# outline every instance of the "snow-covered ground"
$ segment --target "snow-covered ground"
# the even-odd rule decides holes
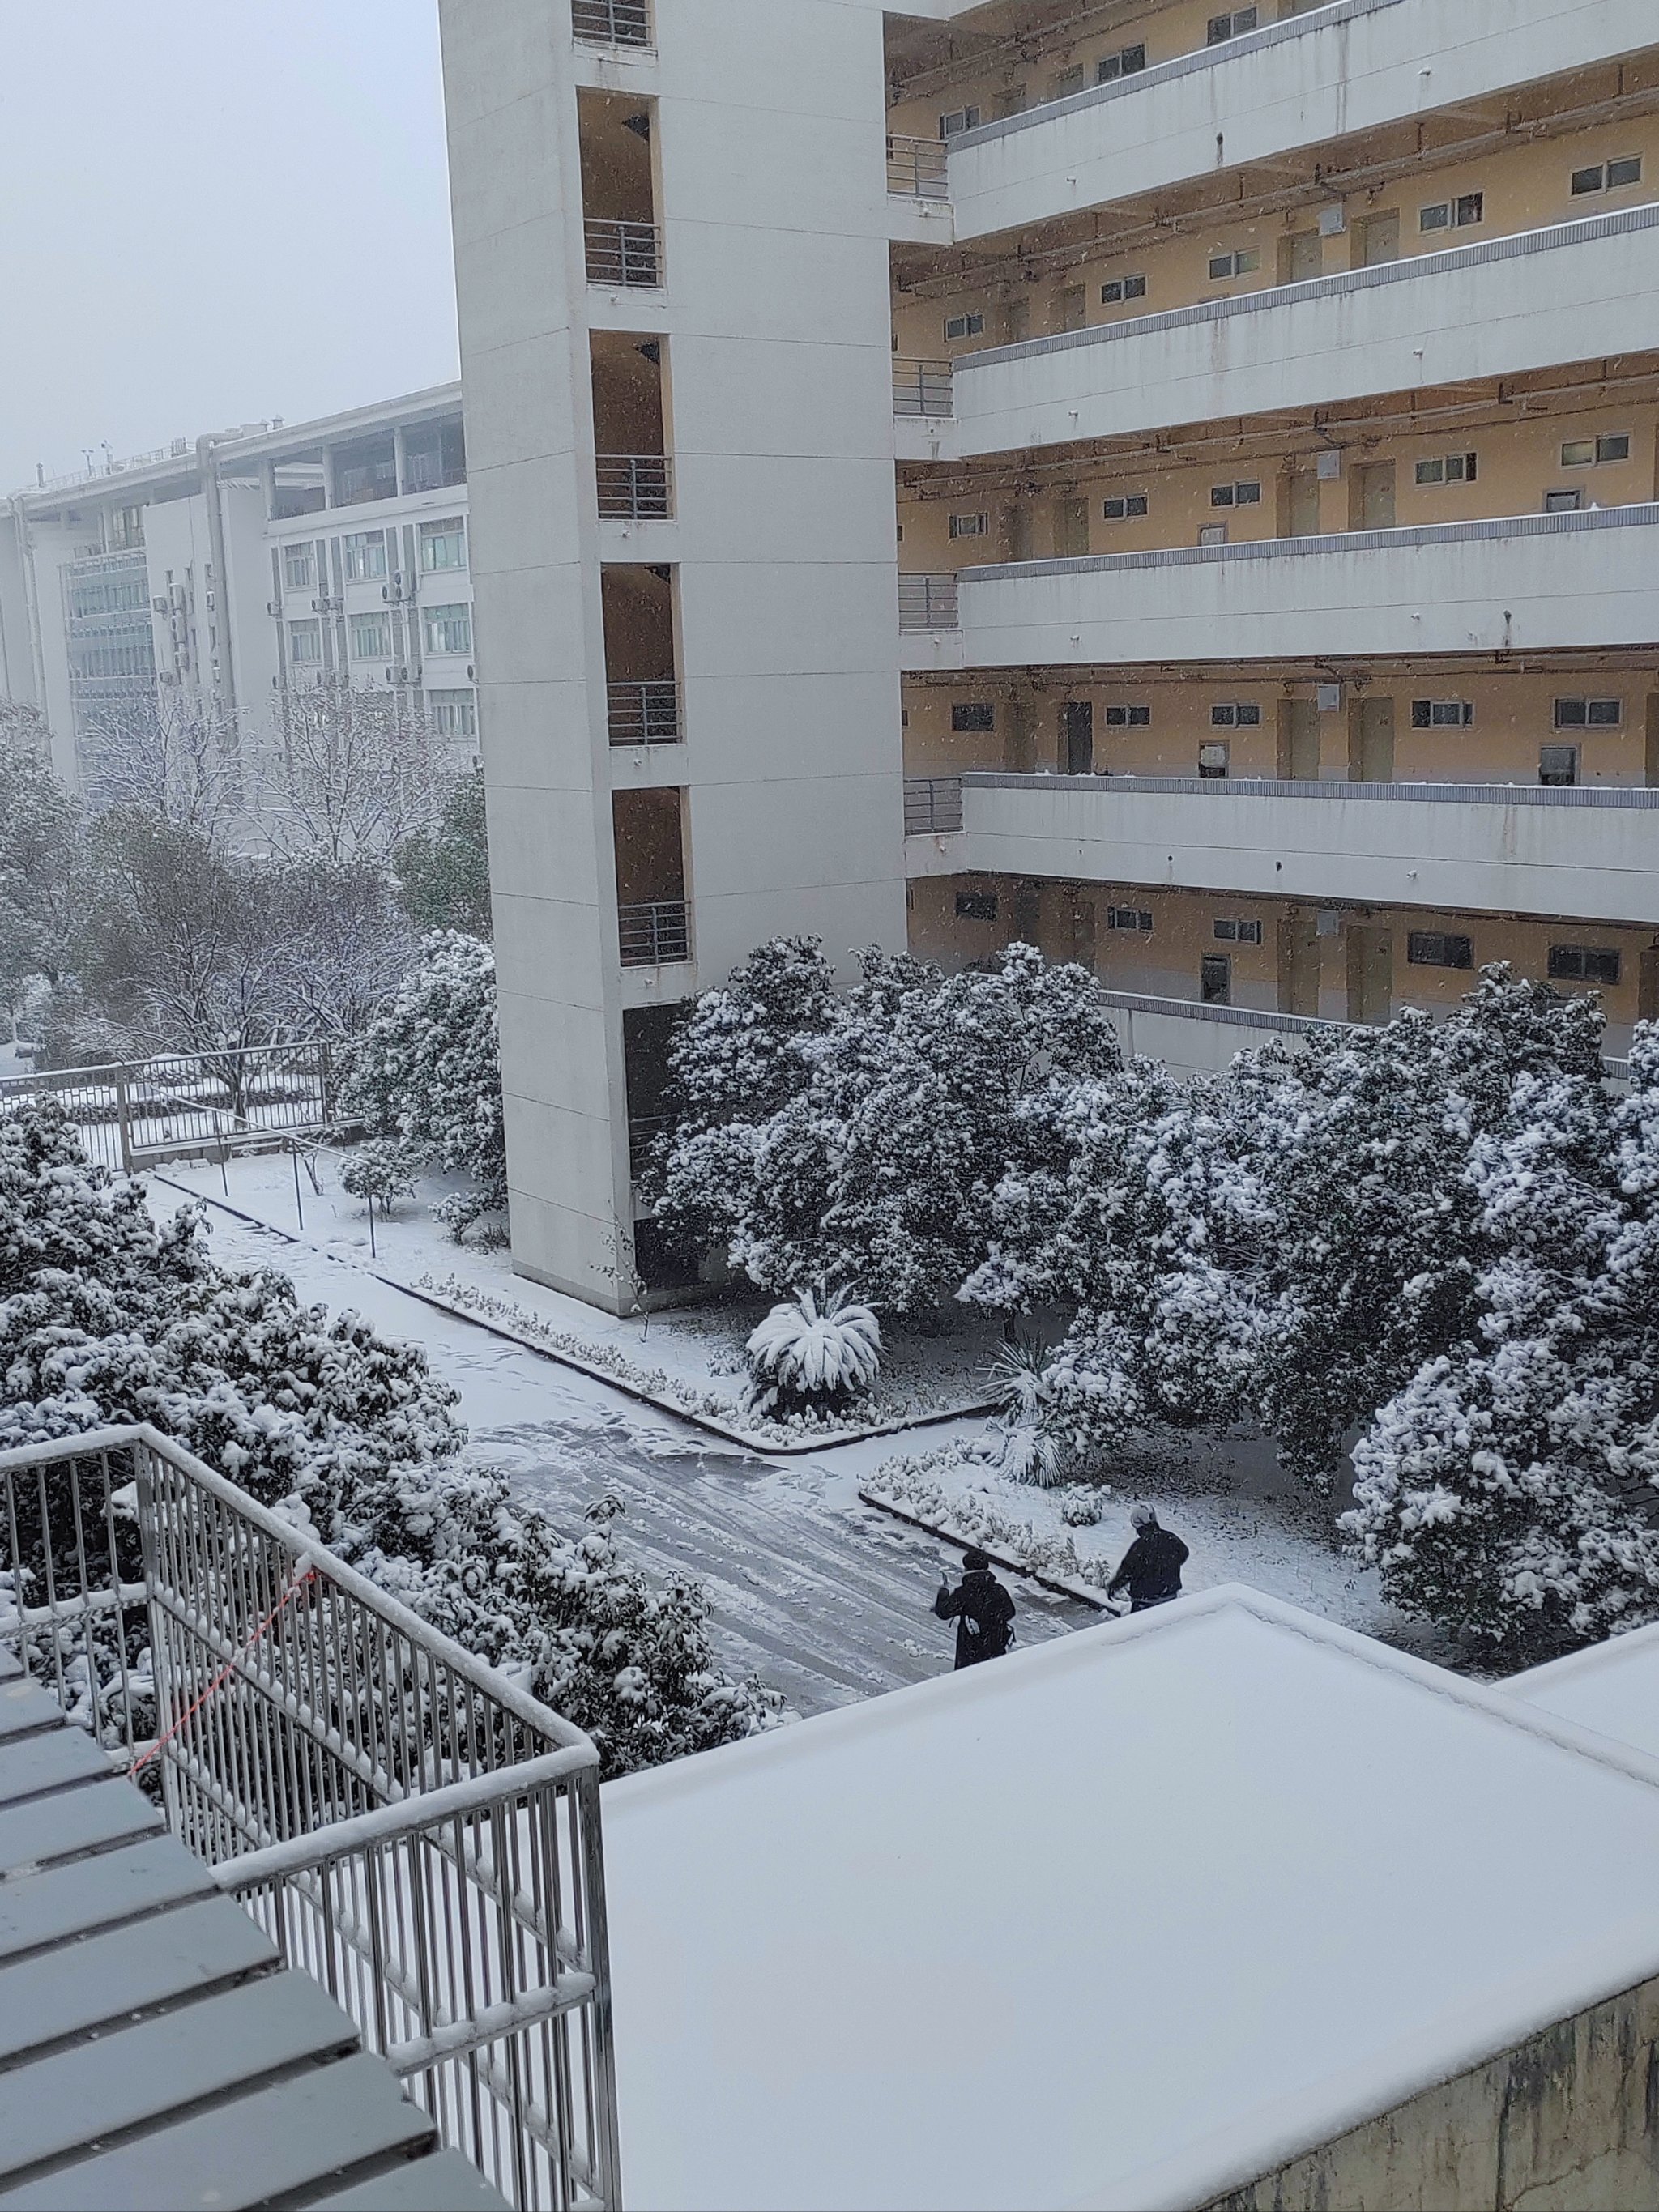
[[[372,1251],[367,1204],[339,1188],[345,1152],[319,1150],[300,1170],[296,1194],[295,1159],[287,1153],[252,1154],[220,1165],[184,1162],[165,1170],[179,1187],[225,1200],[242,1212],[386,1275],[533,1336],[550,1351],[592,1362],[663,1406],[720,1422],[763,1443],[800,1440],[799,1427],[766,1424],[747,1410],[744,1345],[769,1303],[762,1294],[730,1296],[671,1311],[616,1317],[514,1273],[506,1250],[458,1243],[430,1217],[429,1206],[457,1184],[430,1177],[386,1220],[376,1209]],[[963,1311],[933,1334],[887,1326],[882,1377],[860,1411],[860,1426],[887,1425],[956,1411],[984,1401],[986,1371],[1001,1337],[996,1322]]]

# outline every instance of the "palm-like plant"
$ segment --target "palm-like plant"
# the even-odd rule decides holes
[[[806,1289],[774,1307],[752,1332],[747,1345],[753,1401],[763,1412],[842,1405],[869,1389],[879,1373],[882,1344],[878,1322],[873,1310],[847,1288],[832,1291]]]
[[[1069,1479],[1071,1458],[1062,1440],[1046,1425],[1054,1396],[1042,1347],[1015,1338],[1002,1347],[989,1370],[991,1393],[1004,1413],[999,1470],[1011,1480],[1047,1488],[1060,1487]]]

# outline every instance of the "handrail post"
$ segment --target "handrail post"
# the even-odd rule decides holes
[[[118,1139],[122,1173],[130,1176],[133,1173],[133,1163],[130,1120],[130,1105],[127,1083],[125,1073],[118,1076],[116,1084]]]

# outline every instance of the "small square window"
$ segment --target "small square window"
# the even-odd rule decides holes
[[[1592,698],[1588,701],[1587,723],[1589,727],[1621,727],[1623,720],[1622,700],[1616,698]]]
[[[1424,233],[1442,231],[1451,227],[1451,210],[1449,203],[1440,203],[1421,207],[1419,213],[1419,229]]]
[[[1577,490],[1553,490],[1546,494],[1543,510],[1546,514],[1558,514],[1578,512],[1583,508],[1583,494]]]
[[[1475,482],[1478,477],[1478,456],[1474,452],[1447,456],[1446,462],[1446,482]]]
[[[994,702],[953,702],[951,709],[951,726],[953,732],[993,732],[996,727]]]
[[[1567,744],[1547,744],[1540,748],[1539,783],[1547,787],[1572,787],[1578,783],[1578,750],[1577,746]]]
[[[1606,167],[1598,164],[1577,169],[1571,173],[1570,190],[1572,196],[1582,196],[1601,192],[1606,186]]]
[[[978,126],[981,120],[981,108],[977,106],[967,106],[961,109],[941,114],[939,118],[940,139],[946,139]]]
[[[1229,543],[1227,526],[1224,523],[1201,526],[1198,534],[1199,547],[1224,547]]]
[[[1565,467],[1587,466],[1593,465],[1595,458],[1595,441],[1592,440],[1564,441],[1560,450],[1561,465]]]
[[[1210,502],[1213,509],[1232,507],[1236,502],[1235,487],[1231,483],[1211,487]]]
[[[1407,957],[1410,963],[1467,970],[1473,967],[1473,945],[1469,936],[1435,932],[1411,932],[1407,939]]]
[[[1240,727],[1252,727],[1260,726],[1261,720],[1261,709],[1260,704],[1249,703],[1240,703],[1236,709],[1237,726]]]
[[[984,514],[951,514],[949,519],[949,537],[952,540],[985,537],[988,533],[988,516]]]
[[[1420,485],[1439,484],[1444,481],[1444,461],[1440,459],[1418,461],[1415,466],[1415,482]]]
[[[1454,220],[1456,227],[1461,228],[1481,224],[1484,220],[1484,193],[1479,191],[1458,197],[1454,204]]]
[[[957,920],[994,923],[998,918],[998,899],[994,893],[971,891],[958,891],[955,897],[955,912]]]
[[[1237,709],[1235,705],[1229,704],[1212,705],[1210,718],[1212,726],[1217,727],[1230,727],[1237,726]]]
[[[1617,985],[1620,975],[1620,954],[1617,949],[1571,945],[1552,945],[1548,950],[1547,973],[1550,980]]]
[[[1234,488],[1237,502],[1239,506],[1260,504],[1261,497],[1261,483],[1258,481],[1239,482]]]
[[[1631,453],[1631,438],[1629,434],[1613,434],[1597,437],[1595,443],[1595,459],[1598,464],[1627,461]]]
[[[1639,156],[1616,158],[1607,164],[1607,182],[1609,189],[1615,189],[1640,182],[1643,175],[1643,159]]]

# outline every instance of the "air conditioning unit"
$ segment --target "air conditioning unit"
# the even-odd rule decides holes
[[[1316,458],[1316,477],[1322,481],[1340,481],[1342,474],[1342,455],[1340,451],[1329,449],[1320,452]]]
[[[169,610],[169,600],[165,597],[156,597],[152,599],[153,611],[158,614],[167,614]]]
[[[475,680],[475,672],[473,664],[469,664],[467,669],[467,676],[469,680]]]
[[[1316,710],[1322,714],[1334,714],[1341,711],[1344,699],[1343,685],[1340,683],[1319,684],[1316,689]]]
[[[275,600],[267,600],[266,605],[266,611],[268,617],[279,617],[281,613],[281,602]]]
[[[382,586],[381,596],[383,603],[389,601],[392,596],[391,587],[387,586]]]

